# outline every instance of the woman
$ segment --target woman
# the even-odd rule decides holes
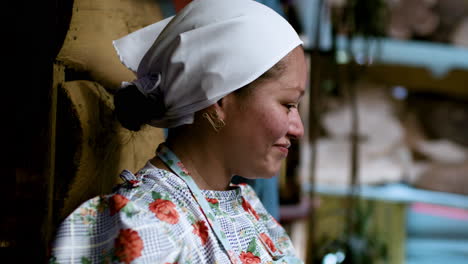
[[[303,129],[297,107],[305,88],[306,66],[300,39],[289,24],[280,16],[265,6],[250,0],[198,0],[192,2],[177,15],[126,36],[114,43],[122,62],[137,73],[137,79],[123,87],[115,96],[116,114],[121,124],[132,130],[138,130],[144,123],[170,129],[167,141],[159,146],[155,156],[136,175],[124,170],[121,176],[126,180],[113,194],[89,200],[68,217],[59,230],[53,252],[53,260],[59,263],[75,261],[87,262],[158,263],[299,263],[290,240],[282,227],[268,214],[249,185],[231,186],[230,179],[236,174],[251,179],[272,177],[277,173],[292,141],[302,137]]]

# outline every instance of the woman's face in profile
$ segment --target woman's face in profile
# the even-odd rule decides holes
[[[229,154],[231,169],[234,174],[249,178],[268,178],[274,176],[280,169],[282,160],[287,157],[291,140],[301,138],[304,132],[303,127],[297,107],[304,92],[306,83],[306,64],[302,47],[297,47],[287,56],[283,60],[285,67],[278,75],[267,79],[259,79],[247,89],[253,89],[248,96],[237,96],[233,94],[228,95],[233,103],[226,105],[226,127],[222,129],[226,136],[226,149]]]

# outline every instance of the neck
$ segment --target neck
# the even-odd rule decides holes
[[[230,182],[232,176],[224,164],[220,150],[213,142],[214,141],[202,140],[207,137],[200,137],[191,133],[182,133],[189,136],[178,136],[175,138],[168,140],[166,144],[182,162],[199,188],[203,190],[228,190]]]

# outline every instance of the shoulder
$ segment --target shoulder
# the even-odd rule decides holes
[[[176,201],[178,197],[184,196],[184,187],[166,171],[150,169],[143,169],[134,175],[126,174],[128,180],[116,188],[113,193],[93,198],[83,203],[65,219],[58,229],[52,249],[52,256],[58,263],[63,262],[88,260],[93,263],[98,262],[103,262],[117,258],[122,262],[129,262],[138,257],[144,258],[151,255],[153,260],[159,256],[163,259],[167,259],[167,255],[161,251],[148,252],[148,250],[155,250],[155,245],[165,245],[164,250],[178,251],[178,248],[170,248],[178,244],[184,239],[183,235],[184,231],[190,224],[187,220],[180,204]],[[126,252],[132,252],[131,256],[125,256]]]

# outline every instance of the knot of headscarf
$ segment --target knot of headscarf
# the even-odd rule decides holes
[[[163,95],[161,89],[160,90],[161,74],[159,73],[156,74],[146,75],[142,77],[131,82],[123,82],[120,89],[124,89],[132,85],[136,86],[139,92],[152,101],[153,105],[150,115],[154,119],[158,119],[164,116],[165,112],[166,112],[166,108],[164,104]]]
[[[131,82],[146,96],[154,99],[155,108],[160,112],[149,124],[154,126],[168,128],[193,123],[194,113],[211,105],[228,94],[252,82],[273,66],[302,42],[296,32],[286,20],[270,8],[252,0],[197,0],[191,2],[175,16],[168,18],[114,41],[114,46],[123,64],[135,72],[138,78]]]

